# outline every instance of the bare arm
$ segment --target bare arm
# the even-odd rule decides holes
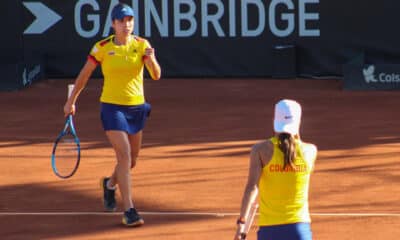
[[[315,162],[317,157],[317,153],[318,151],[316,146],[312,144],[307,144],[307,148],[306,148],[304,153],[306,161],[307,161],[308,165],[309,166],[311,167],[311,171],[314,171]]]
[[[79,95],[86,85],[91,75],[95,69],[97,65],[97,64],[90,60],[87,60],[85,64],[81,70],[78,76],[75,81],[74,88],[64,106],[64,112],[65,116],[69,115],[70,114],[75,114],[75,104],[77,99]]]
[[[260,153],[260,145],[258,144],[252,147],[250,155],[250,163],[247,183],[244,192],[242,200],[239,220],[243,222],[247,221],[246,217],[252,205],[257,201],[258,191],[258,184],[260,177],[262,173],[262,166],[263,166]],[[238,224],[236,234],[234,239],[240,239],[241,228]]]
[[[145,50],[144,61],[146,68],[150,74],[151,78],[154,80],[159,80],[161,76],[161,69],[159,64],[155,56],[155,52],[154,48],[146,48]]]

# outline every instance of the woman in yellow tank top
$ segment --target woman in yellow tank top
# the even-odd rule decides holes
[[[107,137],[115,152],[117,161],[111,176],[102,178],[100,183],[103,191],[103,203],[106,211],[116,211],[116,206],[115,192],[117,184],[121,193],[124,212],[122,219],[123,224],[127,226],[139,226],[145,223],[135,208],[132,200],[130,171],[135,165],[141,147],[142,133],[146,120],[150,113],[151,107],[145,100],[143,88],[143,71],[145,66],[153,80],[160,80],[161,70],[155,55],[155,51],[146,39],[132,35],[134,24],[134,13],[132,8],[126,4],[118,3],[113,9],[111,13],[112,24],[115,34],[108,37],[96,43],[93,47],[86,62],[76,80],[74,89],[64,106],[64,115],[75,114],[75,103],[80,93],[86,85],[92,73],[100,64],[104,79],[100,100],[102,125]]]
[[[245,234],[243,231],[246,221],[252,221],[247,217],[252,207],[257,201],[258,196],[259,212],[259,218],[258,222],[259,228],[257,235],[259,240],[312,240],[311,224],[308,203],[308,196],[310,176],[313,169],[315,160],[317,155],[317,149],[315,145],[301,141],[299,133],[301,114],[301,108],[300,104],[292,100],[285,99],[280,101],[275,105],[274,126],[275,135],[271,138],[265,141],[255,144],[252,148],[250,156],[250,163],[248,179],[243,196],[239,220],[237,220],[237,229],[234,240],[241,239]]]

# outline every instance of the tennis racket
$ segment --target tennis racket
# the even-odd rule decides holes
[[[68,115],[65,124],[64,128],[56,139],[53,146],[52,155],[52,169],[56,176],[66,179],[74,175],[78,168],[80,161],[80,142],[75,129],[72,115]]]
[[[64,128],[56,139],[53,147],[52,154],[52,158],[51,162],[53,171],[55,175],[61,178],[68,178],[74,175],[78,168],[80,161],[80,142],[75,129],[72,115],[70,113],[66,119],[65,123]],[[68,84],[68,97],[70,97],[72,92],[74,88],[74,84]]]
[[[241,236],[241,240],[245,240],[251,228],[256,214],[258,209],[258,204],[256,200],[253,204],[252,204],[245,222]]]

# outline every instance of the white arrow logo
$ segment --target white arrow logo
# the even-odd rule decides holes
[[[24,6],[34,14],[36,18],[34,22],[24,31],[24,34],[41,34],[44,32],[60,20],[63,18],[60,16],[52,10],[48,8],[48,7],[41,3],[29,2],[23,2]]]

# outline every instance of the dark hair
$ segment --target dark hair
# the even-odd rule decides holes
[[[296,145],[294,137],[290,134],[286,133],[280,133],[278,136],[279,141],[278,144],[279,149],[283,152],[284,156],[284,163],[283,170],[284,168],[285,170],[288,165],[294,170],[296,165],[295,165],[294,161],[296,157]]]

